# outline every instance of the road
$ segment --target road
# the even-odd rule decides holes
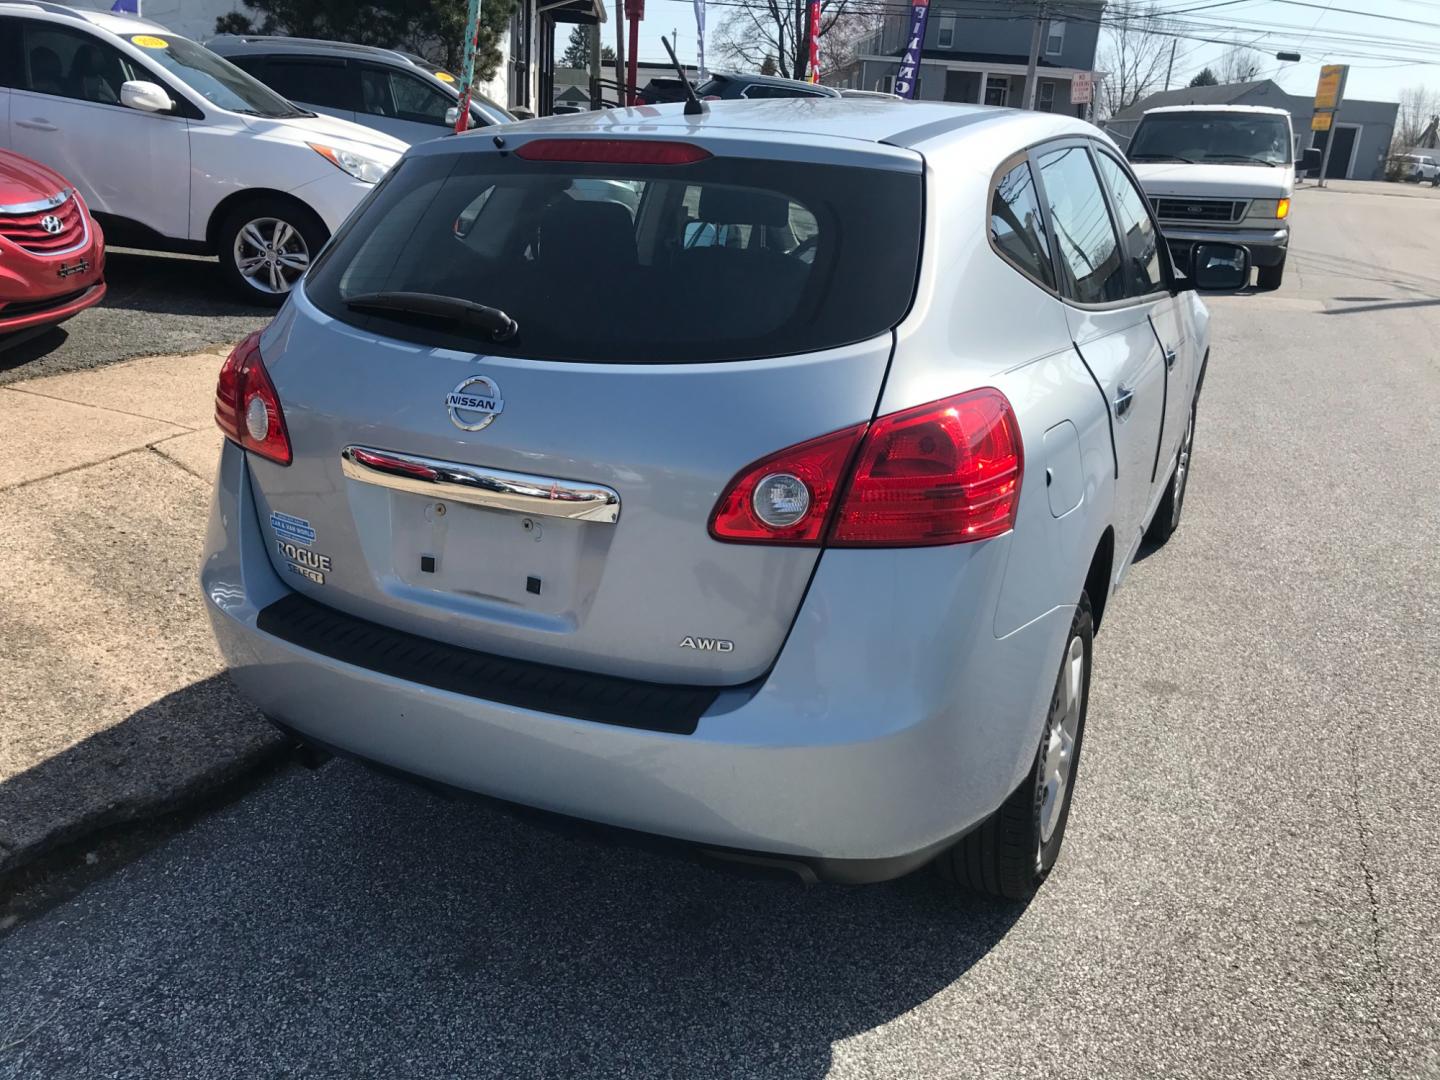
[[[0,1076],[29,1077],[1013,1077],[1440,1077],[1440,790],[1433,781],[1440,682],[1440,495],[1440,271],[1431,270],[1440,200],[1305,189],[1297,196],[1290,274],[1281,292],[1220,299],[1185,522],[1170,544],[1137,564],[1100,633],[1083,774],[1060,867],[1035,901],[1020,909],[948,899],[927,876],[856,890],[747,880],[671,858],[554,834],[481,805],[449,802],[343,762],[291,769],[0,941]]]
[[[34,337],[0,348],[0,384],[95,367],[138,356],[188,353],[236,341],[266,322],[271,312],[234,300],[214,259],[146,254],[125,249],[107,250],[107,297],[100,305]]]

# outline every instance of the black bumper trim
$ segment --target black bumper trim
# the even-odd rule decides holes
[[[387,676],[501,704],[593,722],[671,734],[693,735],[700,718],[720,694],[722,687],[661,684],[585,672],[470,650],[385,627],[341,612],[294,592],[259,611],[257,629],[310,651]]]

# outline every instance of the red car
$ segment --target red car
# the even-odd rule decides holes
[[[105,296],[103,234],[74,188],[60,175],[37,162],[5,150],[0,150],[0,340],[12,332],[58,323],[101,300]]]

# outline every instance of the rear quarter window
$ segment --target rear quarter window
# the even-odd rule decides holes
[[[675,363],[741,360],[827,349],[871,338],[896,326],[911,304],[920,255],[922,184],[920,173],[717,157],[686,165],[582,165],[524,160],[512,154],[464,152],[407,158],[341,234],[306,280],[306,294],[329,315],[387,336],[486,353],[568,361]],[[502,309],[520,325],[518,336],[502,344],[483,343],[441,320],[358,313],[346,301],[373,292],[420,292],[452,297]]]

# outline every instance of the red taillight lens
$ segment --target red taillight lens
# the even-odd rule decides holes
[[[710,532],[717,539],[730,542],[867,547],[925,546],[970,542],[999,535],[1014,527],[1023,468],[1023,449],[1017,419],[1007,399],[997,389],[985,388],[899,412],[780,451],[744,469],[727,487],[711,517]]]
[[[985,388],[876,419],[863,444],[828,542],[836,546],[911,546],[961,543],[993,537],[1012,529],[1016,517],[1023,466],[1023,449],[1017,420],[1008,400],[997,389]]]
[[[605,163],[671,165],[691,164],[711,157],[710,152],[692,144],[667,141],[632,139],[538,139],[522,144],[514,150],[516,156],[526,160],[578,163]]]
[[[792,447],[758,461],[738,474],[726,489],[711,516],[710,534],[717,539],[732,542],[815,545],[820,541],[846,467],[867,425],[861,424]],[[767,502],[767,495],[779,496]]]
[[[260,332],[256,331],[240,342],[228,357],[220,370],[216,393],[216,422],[227,438],[244,448],[282,465],[290,465],[292,454],[282,408],[275,388],[264,366],[259,347]]]

